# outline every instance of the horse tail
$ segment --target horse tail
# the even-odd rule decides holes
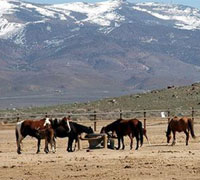
[[[142,147],[143,144],[143,131],[142,122],[139,121],[138,124],[139,131],[140,139],[140,143]]]
[[[16,141],[18,147],[19,136],[19,132],[18,131],[17,124],[15,129]]]
[[[17,153],[20,154],[21,152],[20,153],[21,149],[20,144],[23,138],[24,138],[21,133],[21,129],[23,121],[19,122],[17,122],[15,130],[16,139],[17,147]]]
[[[190,118],[188,121],[188,127],[190,131],[192,138],[196,138],[195,134],[194,133],[193,122]]]
[[[167,128],[166,135],[169,136],[170,135],[172,130],[171,128],[170,121]]]

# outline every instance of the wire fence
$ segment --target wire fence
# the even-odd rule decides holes
[[[72,113],[68,112],[64,113],[47,113],[49,112],[43,113],[17,113],[13,114],[5,113],[0,114],[0,122],[5,123],[15,123],[22,120],[29,119],[40,119],[45,117],[54,118],[61,118],[65,116],[71,116],[72,121],[81,121],[84,123],[93,123],[94,125],[94,129],[96,132],[97,123],[110,120],[115,120],[121,118],[127,119],[130,118],[137,118],[141,120],[143,120],[144,127],[149,126],[161,124],[165,124],[169,121],[171,117],[176,116],[186,116],[191,117],[194,121],[195,117],[200,116],[200,109],[197,109],[191,108],[189,109],[181,110],[167,109],[151,110],[147,110],[145,109],[136,111],[128,110],[125,111],[121,110],[109,112],[97,112],[97,111],[81,113]],[[193,122],[197,123],[199,122],[195,121]],[[153,121],[151,120],[149,119],[153,119]]]

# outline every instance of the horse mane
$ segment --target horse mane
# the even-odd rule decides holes
[[[121,119],[118,119],[115,121],[111,123],[106,126],[105,125],[105,130],[106,132],[113,131],[115,130],[117,125],[122,121],[120,120],[124,120],[120,118]]]

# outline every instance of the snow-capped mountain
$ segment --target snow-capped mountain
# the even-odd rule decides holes
[[[3,86],[0,87],[0,95],[17,95],[60,92],[65,93],[88,92],[85,96],[89,95],[92,92],[103,95],[117,95],[125,93],[129,93],[140,90],[165,87],[170,84],[187,84],[200,80],[200,10],[195,8],[179,5],[152,3],[140,3],[136,4],[121,0],[113,0],[94,3],[85,3],[81,2],[49,5],[36,4],[15,0],[0,0],[0,82]]]

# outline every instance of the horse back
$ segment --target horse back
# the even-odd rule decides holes
[[[45,120],[46,119],[42,119],[40,120],[24,120],[21,126],[21,133],[24,137],[28,135],[38,138],[40,138],[41,135],[41,138],[44,138],[45,134],[47,129],[51,127],[44,126]]]
[[[188,122],[190,119],[191,118],[183,117],[181,118],[175,117],[174,118],[173,117],[169,123],[170,128],[175,131],[181,132],[182,131],[186,131],[184,130],[188,129]]]
[[[128,135],[132,133],[132,129],[131,124],[129,120],[121,120],[117,128],[118,133],[120,133],[122,135]]]

